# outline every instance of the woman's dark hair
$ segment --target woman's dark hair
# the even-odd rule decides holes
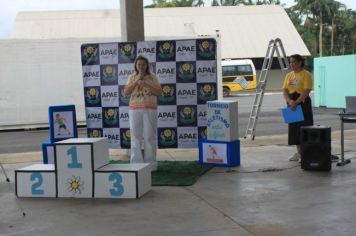
[[[148,59],[146,57],[139,55],[141,56],[137,56],[134,62],[134,69],[137,75],[138,73],[138,71],[136,67],[138,61],[140,60],[145,61],[146,65],[147,65],[146,72],[147,74],[151,74],[150,69],[150,65]]]
[[[304,68],[305,63],[305,59],[300,55],[298,54],[294,54],[289,57],[292,58],[296,60],[297,62],[301,62],[301,67]]]

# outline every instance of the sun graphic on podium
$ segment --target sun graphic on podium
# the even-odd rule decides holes
[[[75,176],[73,175],[72,177],[67,179],[67,184],[66,182],[68,192],[72,192],[73,195],[80,194],[81,194],[83,189],[84,189],[84,182],[82,181],[81,180],[80,176]]]

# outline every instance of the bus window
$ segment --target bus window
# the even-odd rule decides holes
[[[238,66],[237,67],[237,74],[240,75],[252,75],[253,73],[251,65],[240,65]]]
[[[235,68],[235,66],[223,66],[222,69],[222,75],[225,76],[231,76],[236,75]]]

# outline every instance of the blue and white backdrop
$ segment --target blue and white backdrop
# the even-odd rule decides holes
[[[128,78],[134,71],[134,60],[139,54],[146,57],[150,60],[151,71],[155,73],[159,80],[163,89],[162,95],[158,97],[158,125],[157,136],[159,148],[190,148],[198,146],[198,138],[206,138],[206,101],[217,100],[217,44],[215,38],[202,38],[198,39],[130,42],[82,44],[81,52],[87,127],[88,137],[108,137],[110,148],[130,148],[130,137],[128,107],[129,97],[125,96],[123,91]]]

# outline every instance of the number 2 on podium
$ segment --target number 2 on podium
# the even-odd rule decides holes
[[[31,189],[32,195],[42,195],[44,194],[44,190],[40,188],[43,182],[43,178],[41,174],[36,172],[31,174],[30,179],[33,183]]]
[[[71,162],[69,162],[67,166],[69,167],[67,168],[82,168],[82,163],[79,163],[78,160],[77,151],[77,147],[75,146],[70,147],[67,151],[67,155],[71,157]]]

